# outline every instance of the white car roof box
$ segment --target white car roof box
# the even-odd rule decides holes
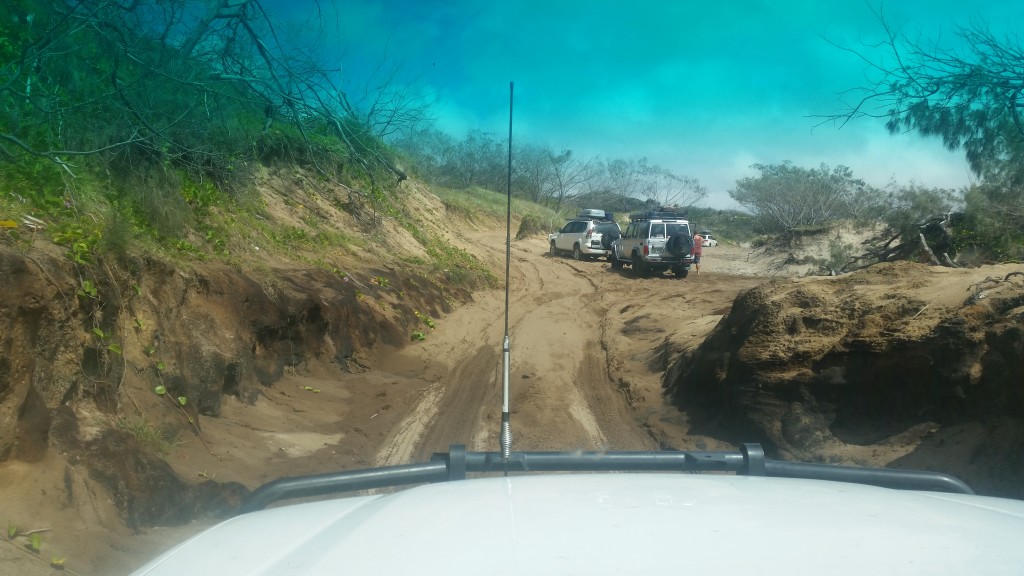
[[[605,210],[597,209],[581,209],[578,214],[578,217],[585,218],[605,219],[609,217]]]

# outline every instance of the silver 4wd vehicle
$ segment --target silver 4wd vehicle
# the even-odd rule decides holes
[[[610,260],[613,268],[619,269],[626,265],[631,267],[637,276],[643,277],[655,272],[670,270],[677,276],[683,278],[687,276],[692,263],[693,235],[690,225],[684,214],[668,211],[652,211],[631,215],[630,223],[622,237],[612,242]]]
[[[611,219],[610,215],[602,210],[582,210],[579,216],[570,219],[560,231],[549,235],[550,254],[554,256],[560,253],[571,253],[574,259],[579,260],[600,257],[609,257],[611,242],[620,236],[621,232],[617,223]]]

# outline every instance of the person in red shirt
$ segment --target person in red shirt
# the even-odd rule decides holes
[[[700,263],[702,254],[703,242],[703,238],[699,233],[695,233],[693,239],[693,264],[697,275],[700,275]]]

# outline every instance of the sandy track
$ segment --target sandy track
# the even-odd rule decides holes
[[[716,275],[708,263],[702,276],[681,280],[670,274],[643,279],[633,278],[629,271],[613,271],[606,261],[579,261],[547,255],[542,238],[513,242],[511,273],[510,320],[513,449],[520,450],[580,449],[589,450],[624,450],[653,449],[665,444],[665,437],[684,435],[686,430],[665,431],[664,413],[674,412],[660,397],[659,347],[670,345],[677,349],[694,344],[716,324],[739,290],[756,284],[756,279]],[[423,345],[408,348],[388,362],[402,377],[426,379],[427,387],[382,443],[375,460],[381,465],[423,460],[457,442],[477,450],[498,450],[501,380],[501,347],[504,325],[504,292],[499,290],[475,294],[475,302],[463,307],[444,320]],[[504,273],[504,235],[483,232],[476,237],[480,257]],[[722,267],[731,271],[746,264],[740,250],[720,250]]]

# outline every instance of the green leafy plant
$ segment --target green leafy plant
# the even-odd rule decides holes
[[[223,255],[227,255],[226,242],[215,230],[208,230],[204,233],[204,237],[207,243],[211,245],[216,253]]]
[[[109,341],[113,335],[108,334],[98,327],[92,327],[91,332],[100,339],[101,343],[105,344],[105,348],[110,351],[119,355],[123,354],[123,349],[119,344]]]
[[[414,314],[418,319],[426,325],[432,330],[436,328],[436,322],[430,317],[420,313],[418,310]]]
[[[210,450],[210,448],[203,437],[199,426],[185,408],[188,401],[187,397],[182,395],[172,398],[165,386],[161,384],[153,388],[157,395],[168,399],[180,411],[183,416],[192,427],[196,435],[207,449]]]
[[[220,192],[212,182],[207,181],[199,183],[194,182],[190,179],[185,179],[182,185],[181,194],[188,204],[197,209],[202,210],[212,206],[218,206],[221,202],[221,196]]]
[[[389,281],[386,277],[378,276],[371,279],[372,282],[384,288],[388,288],[390,285]]]
[[[73,221],[65,221],[58,224],[52,235],[53,243],[68,247],[67,256],[75,263],[81,265],[92,263],[94,253],[102,233],[96,228],[87,229],[80,223]]]
[[[97,299],[98,292],[97,288],[94,283],[90,280],[86,279],[87,280],[83,280],[81,286],[77,292],[76,291],[77,295],[84,298]]]
[[[30,557],[42,562],[48,563],[50,567],[56,570],[63,571],[74,576],[78,576],[78,574],[64,566],[66,558],[54,555],[47,561],[39,555],[43,544],[43,533],[49,531],[48,528],[25,530],[21,530],[14,523],[8,522],[7,539],[0,542],[5,542],[26,554]]]
[[[34,532],[29,535],[29,542],[27,546],[34,552],[38,554],[40,552],[42,544],[42,535],[38,532]]]
[[[173,243],[174,248],[179,251],[188,254],[199,256],[200,252],[197,247],[190,242],[186,240],[178,240]]]
[[[411,335],[411,339],[414,341],[424,341],[426,338],[425,334],[421,331],[414,331]]]

